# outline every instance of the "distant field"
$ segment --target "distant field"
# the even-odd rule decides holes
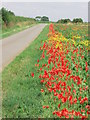
[[[74,39],[87,40],[88,38],[88,24],[86,23],[82,23],[84,24],[55,24],[54,28],[55,28],[56,31],[61,32],[63,36],[69,39],[72,38],[70,39]]]

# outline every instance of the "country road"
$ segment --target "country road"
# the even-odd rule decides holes
[[[13,35],[2,40],[0,40],[0,48],[2,48],[2,53],[0,53],[0,56],[1,56],[0,59],[2,61],[2,65],[1,66],[1,62],[0,62],[0,71],[4,69],[11,61],[25,49],[30,43],[32,41],[37,37],[46,25],[47,24],[40,24],[36,25],[30,28],[25,30]]]

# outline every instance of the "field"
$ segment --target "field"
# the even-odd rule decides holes
[[[88,99],[88,93],[89,91],[88,86],[89,82],[88,65],[89,67],[88,58],[88,26],[83,24],[79,25],[72,25],[50,24],[50,27],[46,26],[45,28],[38,37],[32,42],[28,48],[17,57],[16,58],[11,64],[6,67],[2,74],[3,82],[3,117],[10,117],[8,118],[17,117],[31,117],[36,118],[34,117],[43,118],[50,118],[48,117],[55,118],[87,118],[90,113],[90,107],[89,105],[90,103]]]
[[[87,26],[79,25],[64,25],[54,24],[56,25],[51,24],[49,27],[49,31],[48,38],[44,43],[41,49],[43,51],[40,60],[40,64],[43,60],[45,64],[40,65],[39,69],[40,75],[39,77],[44,88],[45,89],[41,89],[42,94],[45,98],[44,102],[43,103],[43,109],[44,109],[46,113],[45,117],[52,117],[51,113],[52,114],[56,117],[63,118],[88,118],[88,114],[90,114],[89,110],[90,110],[88,98],[88,93],[89,91],[88,86],[89,82],[88,65],[89,64],[88,59],[88,49],[89,51],[88,44],[88,31]]]

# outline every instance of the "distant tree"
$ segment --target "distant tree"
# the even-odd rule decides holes
[[[49,18],[47,16],[43,16],[41,19],[41,21],[49,21]]]
[[[75,23],[83,23],[83,20],[80,18],[74,18],[72,22]]]
[[[64,19],[62,19],[58,22],[63,23],[64,23]]]
[[[11,21],[14,20],[14,16],[15,16],[13,12],[9,11],[4,8],[2,8],[1,11],[2,15],[2,19],[6,25],[7,27]]]
[[[41,21],[41,16],[37,16],[34,18],[38,21]]]
[[[9,13],[10,14],[15,16],[15,15],[12,11],[8,11]]]
[[[62,24],[67,23],[71,22],[71,20],[69,19],[61,19],[56,22],[58,23],[64,23]]]
[[[69,19],[67,19],[67,23],[71,22],[71,20]]]

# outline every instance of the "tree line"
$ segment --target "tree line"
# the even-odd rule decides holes
[[[80,18],[75,18],[71,21],[70,19],[61,19],[56,22],[58,23],[83,23],[83,20]]]
[[[80,18],[75,18],[71,21],[70,19],[61,19],[56,22],[59,23],[64,23],[62,24],[69,23],[83,23],[83,20]],[[42,16],[36,16],[35,20],[36,19],[38,21],[43,21],[41,22],[48,21],[49,21],[49,18],[46,16],[40,17]]]
[[[49,17],[45,16],[41,17],[42,16],[37,16],[34,18],[38,21],[47,22],[49,22]]]
[[[20,22],[29,21],[33,23],[35,20],[36,19],[26,17],[16,16],[15,15],[12,11],[9,11],[4,8],[3,7],[0,11],[0,22],[2,22],[2,26],[6,26],[6,27],[15,25],[16,23]]]
[[[0,24],[2,21],[2,26],[6,26],[6,27],[15,25],[16,24],[19,22],[31,21],[29,22],[33,23],[37,21],[38,23],[39,21],[42,22],[50,22],[49,19],[49,17],[45,16],[40,17],[42,16],[37,16],[34,18],[36,19],[27,17],[15,16],[15,14],[13,12],[8,10],[4,8],[3,7],[0,11]],[[83,23],[83,20],[80,18],[75,18],[71,21],[70,19],[61,19],[56,22],[58,23]]]

